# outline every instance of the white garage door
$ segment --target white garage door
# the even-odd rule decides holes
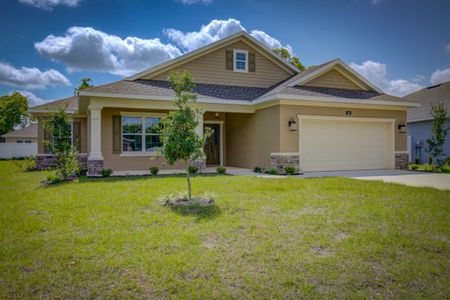
[[[311,117],[299,116],[300,124],[299,132],[300,136],[300,164],[303,171],[322,171],[345,170],[378,169],[390,169],[394,168],[394,134],[393,121],[389,119],[344,118],[334,117],[336,118],[309,116]]]

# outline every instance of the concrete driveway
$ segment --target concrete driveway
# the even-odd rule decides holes
[[[395,183],[418,187],[430,187],[442,190],[450,190],[450,174],[441,174],[417,172],[400,170],[364,170],[362,171],[344,171],[322,172],[308,172],[302,175],[295,176],[297,177],[320,177],[339,176],[362,180],[377,180],[391,183]]]

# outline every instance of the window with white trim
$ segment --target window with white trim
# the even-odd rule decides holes
[[[235,48],[234,53],[234,71],[237,72],[248,72],[248,51],[244,50],[236,50]]]
[[[161,117],[122,116],[122,150],[124,153],[135,152],[153,152],[160,148],[162,144],[160,140],[160,125]]]

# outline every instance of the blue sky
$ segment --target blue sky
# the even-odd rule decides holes
[[[277,1],[261,0],[168,0],[162,1],[140,0],[2,0],[0,12],[0,37],[3,42],[0,48],[0,95],[19,90],[35,104],[72,95],[81,77],[91,77],[94,85],[114,81],[238,31],[244,29],[270,47],[281,46],[289,48],[306,66],[318,64],[339,57],[388,93],[402,95],[432,84],[450,80],[450,1],[382,0]]]

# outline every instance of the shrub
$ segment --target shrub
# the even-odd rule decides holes
[[[255,166],[253,170],[255,173],[263,173],[264,171],[264,169],[258,166]]]
[[[293,166],[292,166],[288,165],[290,166],[286,166],[285,165],[284,170],[287,175],[294,175],[296,172],[296,168]]]
[[[188,168],[189,175],[190,174],[197,174],[198,170],[198,167],[194,165],[190,165]]]
[[[112,169],[107,168],[109,169],[102,169],[101,173],[102,177],[110,177],[113,171],[112,170]]]
[[[443,165],[450,166],[450,156],[446,157],[446,158],[443,163],[445,164]]]
[[[52,174],[47,177],[47,182],[50,184],[56,184],[62,182],[62,180],[59,176],[55,174]]]
[[[30,156],[29,156],[22,160],[12,160],[12,161],[17,167],[23,171],[32,171],[36,170],[36,160],[34,157]]]
[[[265,169],[265,173],[271,175],[277,175],[278,173],[278,171],[274,168],[270,168],[266,170]]]
[[[158,174],[159,170],[159,168],[155,166],[153,166],[149,168],[150,174],[154,176],[156,176]]]
[[[417,170],[419,166],[416,164],[412,164],[408,166],[410,167],[409,168],[412,170]]]
[[[428,158],[428,164],[431,165],[433,164],[433,158],[434,157],[430,156]]]
[[[417,155],[414,160],[414,164],[420,164],[420,159]]]
[[[450,171],[450,166],[442,166],[441,169],[442,172],[445,173],[449,173]]]
[[[218,166],[216,169],[217,173],[222,175],[226,173],[226,168],[222,166]]]

